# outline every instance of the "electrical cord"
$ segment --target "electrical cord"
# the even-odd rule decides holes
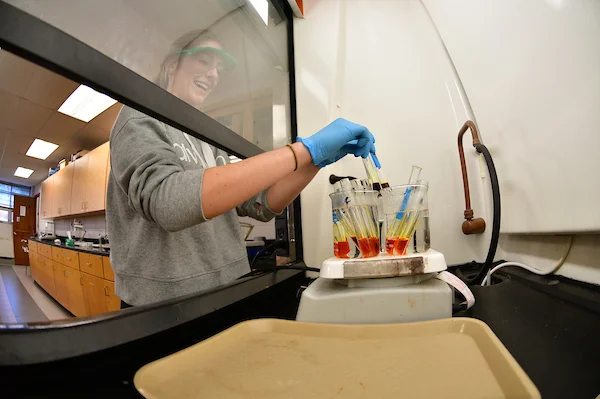
[[[520,267],[538,275],[548,275],[554,273],[563,265],[567,258],[571,249],[573,241],[573,236],[570,236],[567,245],[567,247],[563,255],[554,267],[548,271],[543,271],[521,263],[515,262],[505,262],[498,265],[491,269],[486,275],[481,284],[481,286],[490,285],[491,283],[491,278],[492,274],[501,268],[508,266],[515,266]]]
[[[479,153],[483,154],[490,176],[490,181],[492,190],[493,202],[493,217],[492,234],[487,256],[484,265],[474,278],[462,278],[468,284],[478,284],[478,282],[483,280],[492,266],[498,245],[500,231],[501,209],[500,194],[498,178],[494,163],[490,153],[486,146],[482,144],[475,144],[474,146]]]

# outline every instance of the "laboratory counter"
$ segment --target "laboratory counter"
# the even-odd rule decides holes
[[[144,364],[199,342],[243,320],[262,317],[294,319],[302,289],[308,282],[302,272],[286,270],[246,278],[229,285],[178,301],[131,309],[111,318],[104,315],[88,326],[90,332],[105,334],[103,339],[94,338],[96,342],[105,342],[104,347],[92,353],[82,334],[78,336],[54,329],[53,334],[35,336],[34,326],[29,341],[0,328],[0,340],[11,346],[37,342],[37,348],[24,349],[32,364],[17,366],[0,366],[0,378],[3,388],[18,392],[20,397],[42,393],[47,397],[140,397],[133,386],[133,375]],[[600,369],[600,290],[596,287],[561,278],[535,276],[527,272],[506,268],[506,272],[497,272],[504,282],[490,287],[475,287],[476,304],[471,310],[456,315],[477,318],[487,323],[535,383],[544,398],[593,398],[600,394],[600,381],[597,377]],[[36,353],[45,345],[57,345],[64,351],[78,345],[82,346],[81,355],[65,359],[41,362],[44,356]],[[135,339],[136,331],[153,332]],[[465,370],[463,383],[470,384],[469,373]],[[47,350],[46,359],[56,355],[56,350]]]
[[[71,247],[64,244],[66,237],[57,236],[57,238],[61,240],[61,245],[54,244],[54,240],[43,240],[36,237],[30,237],[29,240],[39,243],[55,247],[81,252],[103,256],[110,256],[110,248],[98,249],[97,248],[91,249],[87,249],[83,247],[79,246],[75,246]],[[98,240],[86,239],[83,241],[88,242],[97,243]]]

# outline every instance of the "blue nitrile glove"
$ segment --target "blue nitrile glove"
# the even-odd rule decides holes
[[[345,145],[336,153],[332,156],[326,159],[322,162],[317,165],[318,167],[322,168],[328,165],[336,162],[344,157],[349,154],[353,154],[358,157],[366,158],[370,153],[375,154],[374,141],[368,140],[363,140],[361,145],[358,140],[352,140]]]
[[[371,152],[375,151],[373,136],[366,127],[354,123],[341,118],[339,118],[334,121],[310,137],[303,139],[299,137],[297,141],[302,142],[308,150],[312,158],[313,164],[318,165],[331,163],[330,160],[337,160],[349,153],[353,153],[356,156],[366,157]],[[355,144],[348,143],[354,140],[357,140]]]

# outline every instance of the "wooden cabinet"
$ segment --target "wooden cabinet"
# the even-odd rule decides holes
[[[71,195],[71,201],[70,214],[78,214],[86,212],[85,208],[86,194],[86,181],[88,173],[89,157],[90,156],[86,155],[81,158],[73,162],[73,179]]]
[[[93,315],[100,314],[121,309],[120,308],[120,299],[114,293],[114,283],[106,280],[86,273],[82,273],[83,290],[86,309],[89,315]]]
[[[51,249],[53,248],[49,245],[45,244],[40,244],[38,243],[36,247],[38,253],[47,258],[52,258],[52,254]]]
[[[103,267],[102,256],[87,253],[79,252],[79,258],[80,270],[83,272],[102,278],[104,275]]]
[[[71,163],[53,175],[50,179],[55,181],[52,190],[53,212],[52,217],[59,217],[69,215],[71,210],[71,193],[73,178],[74,163]]]
[[[89,162],[86,185],[86,212],[92,212],[105,210],[106,206],[106,187],[107,181],[106,177],[108,164],[109,152],[109,144],[108,142],[91,151],[87,156],[89,157]]]
[[[56,292],[55,299],[75,316],[82,317],[87,315],[82,286],[82,277],[80,271],[59,263],[54,262],[54,276],[56,288]]]
[[[104,256],[102,260],[103,264],[103,276],[106,280],[113,281],[114,281],[114,272],[111,265],[110,260],[108,256]]]
[[[51,249],[52,255],[52,259],[56,262],[61,263],[61,264],[75,269],[79,269],[79,255],[77,251],[65,249],[53,246]]]
[[[48,218],[53,217],[53,212],[52,214],[53,206],[53,193],[54,179],[51,177],[43,181],[41,185],[40,208],[40,218]]]
[[[53,267],[55,286],[55,293],[54,298],[64,307],[68,309],[69,302],[68,299],[68,291],[66,279],[66,271],[67,267],[57,262],[53,262]]]
[[[114,288],[114,276],[108,257],[48,245],[30,241],[29,246],[35,250],[29,252],[31,271],[32,277],[37,283],[75,316],[80,317],[104,313],[120,309],[120,298],[115,295]]]
[[[109,144],[107,142],[72,163],[74,165],[73,184],[71,198],[71,214],[75,214],[100,211],[105,210],[106,180],[109,152]]]

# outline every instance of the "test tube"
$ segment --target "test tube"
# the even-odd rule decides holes
[[[404,214],[411,196],[413,189],[412,187],[408,187],[404,193],[404,197],[399,210],[394,221],[391,226],[389,226],[386,237],[398,237],[403,220],[405,215]],[[414,185],[419,179],[422,168],[418,166],[413,166],[410,175],[408,185]]]
[[[363,158],[363,164],[365,168],[368,178],[368,179],[375,190],[379,190],[381,187],[379,179],[375,165],[371,156],[366,157],[368,158]]]

